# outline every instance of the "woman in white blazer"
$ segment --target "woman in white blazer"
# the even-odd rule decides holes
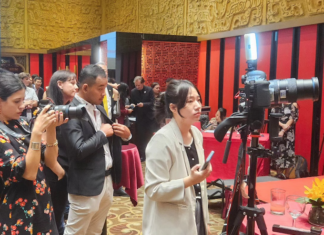
[[[146,149],[146,162],[145,185],[143,220],[143,235],[205,235],[209,234],[208,219],[208,206],[206,184],[205,178],[209,176],[212,169],[210,164],[205,170],[199,172],[199,167],[205,162],[204,151],[202,145],[203,140],[201,132],[192,124],[200,119],[201,111],[201,100],[199,92],[195,86],[190,82],[186,80],[174,80],[168,85],[165,95],[165,104],[168,112],[172,114],[172,120],[155,134],[149,143]],[[157,115],[164,115],[165,111],[161,113],[157,112]]]

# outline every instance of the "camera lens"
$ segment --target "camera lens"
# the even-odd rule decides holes
[[[270,80],[269,88],[271,97],[271,104],[276,104],[296,102],[297,100],[301,100],[310,99],[314,101],[318,100],[319,96],[319,83],[317,77],[313,77],[312,79],[299,79],[297,80],[293,78],[287,79],[277,80]]]
[[[71,119],[79,119],[83,116],[86,111],[85,107],[83,106],[85,105],[79,105],[75,107],[70,107],[68,111],[68,118]]]
[[[312,79],[300,79],[296,80],[297,84],[297,88],[298,100],[305,99],[311,99],[315,101],[317,101],[319,98],[319,82],[317,77],[313,77]]]
[[[74,119],[78,119],[82,118],[86,111],[85,106],[83,105],[79,105],[75,107],[71,107],[67,105],[57,105],[59,106],[54,106],[53,110],[61,112],[63,113],[63,118]]]

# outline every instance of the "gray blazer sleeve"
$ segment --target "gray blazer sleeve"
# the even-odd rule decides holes
[[[147,147],[146,152],[146,162],[145,185],[145,192],[148,197],[152,200],[161,202],[165,202],[180,203],[184,201],[185,190],[184,183],[183,179],[171,179],[169,172],[172,165],[172,156],[171,156],[174,152],[170,146],[172,146],[172,141],[165,136],[161,134],[156,134],[151,140]]]

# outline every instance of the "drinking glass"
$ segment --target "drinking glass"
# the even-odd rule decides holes
[[[295,227],[296,221],[296,219],[304,213],[306,205],[306,201],[305,197],[303,197],[295,195],[288,195],[286,199],[286,208],[289,214],[292,216],[293,222],[292,226]]]
[[[270,190],[271,195],[270,210],[271,214],[280,215],[284,215],[285,211],[285,194],[286,190],[277,188],[274,188]]]

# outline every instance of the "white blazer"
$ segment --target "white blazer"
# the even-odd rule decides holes
[[[185,189],[183,178],[189,176],[190,172],[190,167],[187,155],[185,150],[181,133],[175,120],[173,119],[153,136],[146,149],[146,160],[145,189],[143,215],[143,235],[197,235],[197,231],[195,219],[196,196],[193,185]],[[193,136],[199,159],[199,163],[203,164],[205,161],[203,145],[203,138],[201,133],[196,127],[192,126],[191,129]],[[209,222],[208,209],[208,203],[206,185],[205,179],[201,184],[203,211],[207,235],[207,223]]]

